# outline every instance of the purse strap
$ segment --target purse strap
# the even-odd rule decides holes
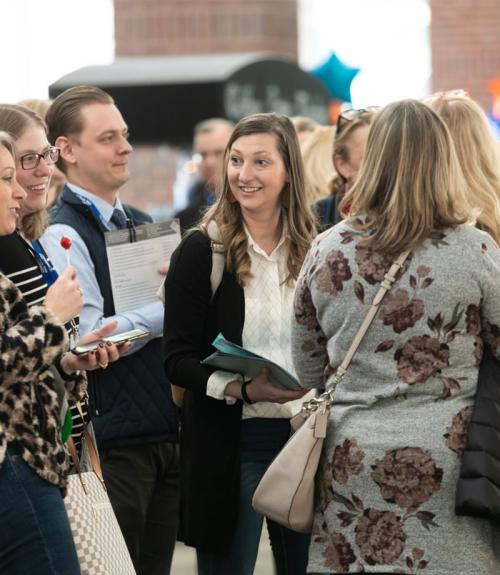
[[[86,423],[80,402],[76,402],[76,406],[82,422],[83,428],[83,433],[87,445],[91,467],[93,471],[100,481],[104,488],[105,486],[104,479],[96,445],[92,435]],[[66,443],[75,468],[81,480],[82,475],[82,471],[76,447],[71,436],[70,435]]]
[[[314,411],[320,406],[325,404],[328,406],[333,402],[333,395],[337,386],[345,375],[351,362],[370,326],[376,316],[382,300],[391,288],[395,281],[397,273],[401,269],[409,255],[411,251],[407,250],[400,255],[393,263],[385,275],[368,311],[349,348],[342,362],[337,368],[333,381],[328,391],[324,393],[317,398],[313,398],[303,404],[302,409],[303,413]]]
[[[396,275],[403,265],[409,255],[410,251],[405,251],[395,260],[386,274],[363,322],[357,332],[342,362],[337,369],[337,374],[344,376],[352,360],[377,313],[383,299],[390,290],[396,279]]]

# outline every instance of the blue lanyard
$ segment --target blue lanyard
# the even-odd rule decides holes
[[[88,207],[94,216],[102,225],[106,230],[111,231],[112,230],[108,223],[93,202],[84,196],[83,196],[72,190],[73,194],[85,205]],[[136,242],[136,232],[134,224],[128,217],[129,216],[125,213],[127,220],[127,227],[129,231],[129,242]]]
[[[58,274],[44,253],[40,245],[36,240],[32,240],[31,245],[33,249],[33,254],[44,279],[44,280],[49,288],[58,278]],[[78,324],[73,317],[70,321],[71,329],[69,332],[71,346],[74,346],[79,337],[79,329]]]
[[[50,287],[57,279],[58,275],[56,271],[36,240],[31,240],[31,245],[33,249],[33,254],[46,284]]]
[[[103,226],[106,230],[110,231],[111,229],[108,223],[101,213],[91,200],[77,193],[72,190],[73,194],[85,205],[89,208],[94,216]]]

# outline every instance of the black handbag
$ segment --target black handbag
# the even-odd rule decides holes
[[[467,432],[466,444],[462,457],[459,479],[457,485],[455,504],[455,511],[457,515],[463,515],[486,518],[500,523],[500,362],[492,354],[486,344],[479,371],[478,386],[473,412]]]

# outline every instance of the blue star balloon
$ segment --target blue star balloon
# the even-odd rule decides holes
[[[488,118],[491,127],[494,135],[496,139],[500,141],[500,117],[498,118],[492,115],[491,114]]]
[[[350,90],[352,81],[361,69],[347,66],[332,52],[328,60],[318,67],[310,71],[310,73],[324,83],[332,97],[347,102],[352,102]]]

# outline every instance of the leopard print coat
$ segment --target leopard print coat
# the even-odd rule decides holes
[[[23,459],[45,480],[60,487],[65,492],[68,469],[68,459],[61,440],[59,416],[60,404],[51,367],[68,345],[68,337],[64,326],[46,307],[38,305],[29,308],[14,284],[0,273],[0,468],[5,457],[7,444],[14,441],[19,445]],[[86,376],[77,375],[68,383],[71,387],[70,398],[78,401],[86,390]]]

